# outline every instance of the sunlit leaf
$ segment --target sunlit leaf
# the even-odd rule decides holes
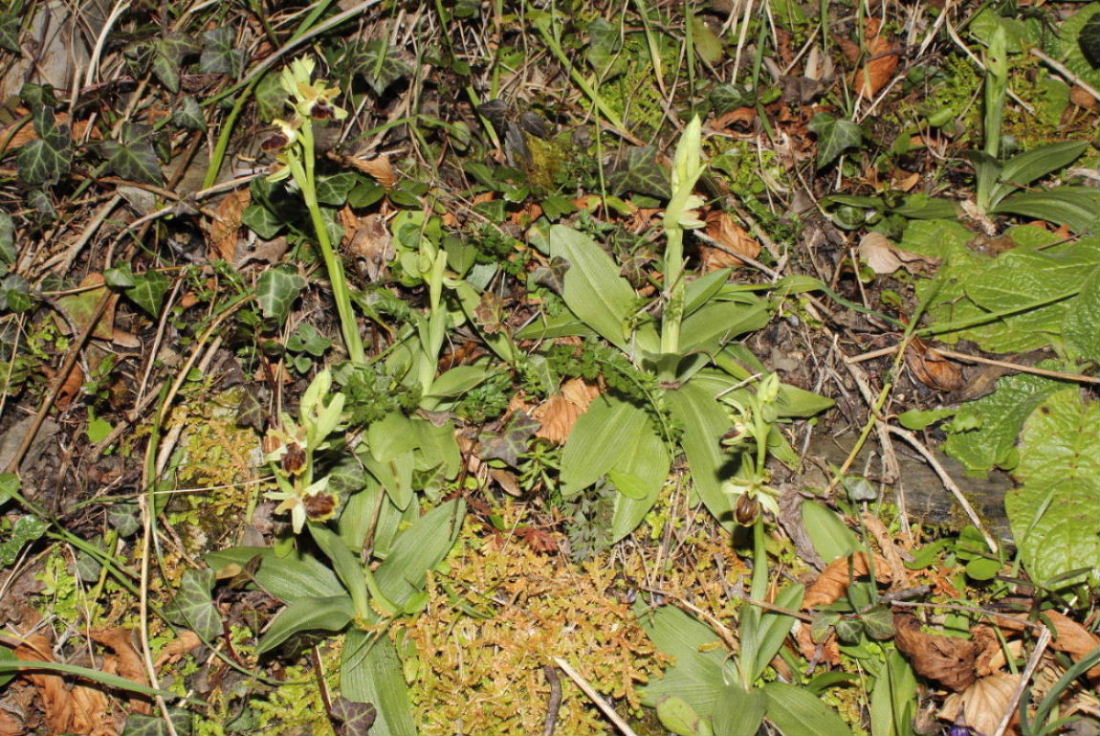
[[[208,569],[189,569],[184,572],[180,588],[172,602],[168,607],[168,615],[174,621],[192,630],[202,638],[208,641],[215,639],[222,633],[222,618],[212,599],[211,593],[215,580],[215,571]]]
[[[843,153],[860,145],[863,137],[862,131],[857,124],[849,120],[839,119],[829,113],[818,113],[810,122],[808,126],[811,131],[818,135],[818,151],[816,163],[818,169],[826,167]]]
[[[275,320],[280,323],[285,319],[293,303],[307,284],[306,279],[289,267],[270,268],[260,276],[256,286],[256,298],[264,316]]]

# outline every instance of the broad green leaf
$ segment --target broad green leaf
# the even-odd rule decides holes
[[[609,479],[621,491],[615,500],[611,528],[611,544],[616,543],[634,530],[653,506],[668,475],[670,464],[669,452],[649,417],[645,417],[640,424],[640,431],[629,440],[625,438],[622,453],[609,474]]]
[[[347,634],[343,651],[340,682],[343,697],[360,702],[370,702],[377,710],[377,719],[374,728],[378,733],[390,736],[416,736],[417,730],[413,720],[412,707],[399,655],[393,643],[385,634],[380,635],[354,629]]]
[[[126,290],[126,295],[136,304],[154,318],[158,317],[164,298],[170,287],[171,281],[167,276],[159,271],[151,270],[134,276],[134,286]]]
[[[1095,267],[1086,278],[1078,295],[1066,303],[1066,317],[1062,330],[1070,358],[1100,362],[1100,267]]]
[[[345,628],[356,615],[350,596],[345,595],[327,598],[304,598],[288,605],[273,619],[257,646],[257,653],[261,654],[277,647],[292,636],[303,632],[323,630],[336,632]]]
[[[1017,155],[1005,162],[1001,172],[1001,178],[1005,183],[1000,185],[1007,188],[1007,192],[1027,185],[1048,174],[1067,166],[1079,157],[1089,145],[1084,141],[1066,141],[1039,146],[1029,151]],[[1000,199],[995,190],[994,199]]]
[[[206,130],[206,122],[201,108],[195,97],[190,95],[185,95],[180,100],[172,115],[172,122],[180,127],[201,132]]]
[[[661,698],[656,705],[656,711],[658,718],[663,726],[678,736],[710,736],[713,732],[706,720],[699,715],[685,700],[674,695],[669,695]]]
[[[720,346],[740,335],[759,329],[768,324],[770,317],[766,302],[751,295],[747,295],[736,301],[713,302],[703,307],[683,321],[681,329],[681,350],[685,353],[693,351],[710,352],[716,351]]]
[[[367,433],[368,446],[372,455],[381,462],[388,462],[413,451],[417,447],[418,439],[412,425],[413,420],[398,412],[392,412],[380,420],[371,424]]]
[[[731,269],[726,268],[716,270],[688,282],[685,287],[684,300],[685,304],[684,308],[685,318],[708,304],[726,285]]]
[[[624,445],[636,446],[647,421],[648,417],[643,409],[627,402],[605,395],[600,396],[591,403],[587,412],[581,415],[574,426],[563,450],[561,464],[561,494],[568,500],[595,483],[616,465],[624,454]]]
[[[455,426],[450,421],[438,426],[418,416],[413,423],[413,428],[416,433],[418,447],[415,453],[417,470],[422,472],[436,469],[443,478],[452,479],[456,477],[462,466],[462,457],[456,438]]]
[[[729,652],[720,642],[720,638],[706,625],[673,606],[664,606],[655,610],[647,607],[640,600],[634,607],[635,615],[657,648],[673,658],[675,664],[668,668],[661,679],[651,682],[642,689],[642,699],[645,704],[653,706],[669,695],[680,697],[699,715],[709,718],[715,711],[717,701],[724,689],[723,664],[729,657]]]
[[[544,316],[515,333],[514,337],[519,340],[546,340],[559,337],[578,336],[584,337],[597,334],[594,330],[573,314],[569,312],[563,312],[553,316]]]
[[[19,475],[15,473],[4,472],[0,474],[0,507],[21,491],[21,481]]]
[[[723,526],[732,529],[733,522],[729,497],[722,491],[720,474],[730,457],[722,451],[718,441],[731,425],[727,412],[716,399],[718,391],[708,390],[704,376],[698,376],[679,388],[666,392],[666,400],[673,416],[685,430],[681,442],[689,463],[694,489],[708,509]]]
[[[563,297],[570,310],[603,337],[624,350],[627,346],[627,323],[635,308],[636,295],[626,280],[619,275],[618,270],[611,258],[591,237],[562,225],[552,225],[548,237],[551,257],[563,257],[572,265],[565,276]]]
[[[257,301],[264,316],[281,324],[285,320],[291,306],[307,283],[304,277],[288,267],[277,267],[266,270],[257,281],[256,290]]]
[[[755,105],[756,97],[753,93],[738,86],[726,83],[717,85],[709,93],[708,98],[717,115],[722,115],[737,108]]]
[[[1023,215],[1061,225],[1067,225],[1078,234],[1097,233],[1098,229],[1096,212],[1100,211],[1100,190],[1090,186],[1072,186],[1067,185],[1047,190],[1039,190],[1019,193],[1005,199],[993,208],[994,213],[1007,213]]]
[[[829,113],[818,113],[809,123],[809,129],[818,136],[818,152],[816,164],[818,169],[826,167],[847,150],[856,148],[862,143],[863,132],[857,124],[849,120],[839,119]]]
[[[334,597],[346,593],[339,580],[329,567],[318,561],[315,557],[304,555],[298,558],[290,557],[281,558],[274,554],[266,554],[255,578],[265,591],[282,601],[289,603],[306,598],[321,598]]]
[[[764,718],[768,702],[766,695],[759,689],[746,690],[738,684],[732,683],[725,686],[718,700],[713,719],[713,731],[724,736],[756,736]]]
[[[10,215],[5,211],[0,211],[0,263],[6,266],[11,266],[16,260],[18,256],[18,250],[15,244],[15,236],[14,223]]]
[[[847,527],[836,513],[819,502],[806,500],[801,505],[803,523],[815,550],[826,564],[857,551],[862,548],[853,532]]]
[[[996,467],[1012,469],[1017,463],[1016,441],[1025,421],[1035,408],[1049,396],[1065,386],[1061,382],[1040,376],[1021,374],[1000,379],[995,393],[961,405],[953,420],[944,427],[950,432],[943,448],[947,453],[965,465],[970,472],[985,473]]]
[[[152,71],[159,81],[172,93],[178,93],[180,88],[180,67],[185,57],[199,53],[199,47],[188,37],[178,34],[170,34],[162,38],[156,39],[153,43],[153,50]]]
[[[483,365],[462,365],[449,370],[441,375],[433,381],[430,397],[438,399],[455,397],[463,395],[494,375],[495,371]]]
[[[192,630],[205,641],[212,641],[221,635],[223,626],[221,616],[211,597],[211,593],[215,580],[215,570],[207,569],[189,569],[184,572],[180,588],[168,609],[168,615],[174,621]]]
[[[627,70],[628,62],[622,53],[622,39],[618,26],[612,24],[603,18],[598,16],[587,27],[590,42],[585,51],[585,58],[592,66],[598,78],[604,81],[609,80]]]
[[[1061,62],[1072,72],[1094,87],[1100,87],[1100,19],[1100,4],[1093,2],[1084,5],[1061,24],[1056,33],[1047,34],[1045,49],[1053,58]]]
[[[1005,506],[1024,565],[1035,580],[1044,583],[1073,570],[1087,567],[1093,571],[1087,578],[1093,585],[1097,584],[1096,560],[1100,557],[1100,518],[1096,513],[1096,500],[1100,495],[1100,402],[1082,400],[1076,387],[1052,393],[1027,418],[1020,439],[1020,460],[1014,475],[1024,484],[1006,495]],[[1062,584],[1075,582],[1063,579]]]
[[[836,402],[832,399],[785,383],[781,383],[775,406],[778,416],[784,418],[808,418],[832,408]]]
[[[816,736],[852,736],[852,731],[835,711],[806,689],[781,682],[772,682],[765,685],[763,689],[768,701],[766,718],[786,736],[803,736],[810,733]]]
[[[203,33],[203,47],[200,55],[199,66],[202,73],[215,74],[227,74],[233,77],[239,76],[244,67],[244,51],[238,48],[235,40],[236,30],[229,26],[220,26]]]
[[[27,514],[19,517],[6,534],[4,539],[0,544],[0,563],[6,567],[13,565],[18,558],[20,552],[25,545],[42,537],[48,529],[48,523],[39,519],[33,515]]]
[[[242,214],[242,223],[258,235],[261,239],[270,240],[276,236],[285,224],[279,216],[261,204],[253,204],[248,206]]]
[[[751,649],[756,652],[756,661],[752,668],[752,677],[754,681],[762,675],[781,648],[796,620],[794,617],[770,611],[766,611],[760,617],[757,630],[757,645]],[[805,588],[799,583],[786,588],[776,597],[775,605],[788,610],[798,610],[801,606]]]
[[[311,537],[332,564],[333,569],[353,603],[353,613],[364,617],[370,609],[367,604],[367,586],[363,565],[358,556],[349,549],[343,539],[327,527],[319,523],[313,522],[307,524]]]
[[[423,591],[426,583],[426,573],[437,566],[452,548],[460,530],[465,513],[465,503],[457,498],[439,505],[417,520],[411,527],[400,533],[385,559],[374,573],[379,587],[387,598],[398,606],[405,607]]]
[[[914,736],[913,717],[917,704],[918,685],[915,675],[906,658],[892,648],[886,656],[886,661],[879,674],[872,689],[870,710],[871,722],[871,732],[877,736]]]

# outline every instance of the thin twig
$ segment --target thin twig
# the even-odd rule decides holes
[[[993,554],[999,552],[999,546],[991,534],[987,531],[980,518],[961,490],[937,458],[912,432],[889,424],[884,424],[888,432],[903,439],[921,455],[941,480],[945,488],[950,491],[963,509],[969,519],[980,532]]]
[[[1049,627],[1043,626],[1035,648],[1028,662],[1017,686],[1006,706],[1005,711],[997,727],[991,736],[1003,736],[1016,709],[1020,699],[1040,661],[1052,637]]]
[[[1081,88],[1097,100],[1100,101],[1100,91],[1093,87],[1069,69],[1063,64],[1037,48],[1031,48],[1030,53],[1055,70],[1075,85]]]
[[[624,736],[638,736],[633,730],[599,694],[584,677],[577,672],[567,661],[559,657],[552,657],[555,664],[567,674],[607,717]]]
[[[544,665],[543,670],[550,687],[550,692],[544,729],[544,736],[553,736],[556,726],[562,701],[562,691],[560,679],[554,666],[549,665]]]
[[[960,361],[984,364],[1003,368],[1013,371],[1044,376],[1052,378],[1091,384],[1100,384],[1100,377],[1050,370],[1007,361],[997,360],[954,351],[940,347],[935,347],[936,352],[946,357]],[[844,357],[848,363],[859,363],[893,354],[897,351],[898,346],[894,345],[851,357]]]

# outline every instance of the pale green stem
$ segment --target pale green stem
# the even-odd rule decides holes
[[[301,162],[296,162],[294,153],[288,150],[288,162],[294,177],[301,189],[316,235],[332,288],[341,325],[341,331],[350,360],[353,364],[362,365],[366,363],[365,354],[342,264],[333,247],[323,218],[316,192],[314,140],[311,121],[306,118],[298,135],[303,149]]]
[[[667,302],[662,318],[661,352],[665,354],[673,354],[679,352],[680,332],[684,308],[684,291],[685,287],[682,276],[683,268],[683,230],[677,223],[669,227],[666,221],[666,244],[664,269],[665,273]]]

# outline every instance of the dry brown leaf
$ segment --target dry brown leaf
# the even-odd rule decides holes
[[[209,234],[210,243],[216,256],[235,265],[237,261],[237,249],[239,238],[239,232],[242,222],[242,214],[251,202],[251,191],[247,188],[241,188],[226,195],[221,201],[215,211],[217,217],[211,224]]]
[[[922,177],[919,172],[907,172],[899,169],[896,173],[898,177],[895,181],[894,188],[903,192],[909,192],[920,182]]]
[[[834,629],[830,628],[828,635],[823,642],[815,642],[812,637],[812,632],[810,626],[800,622],[795,631],[795,639],[801,655],[809,661],[814,662],[823,662],[831,666],[840,666],[841,658],[838,641]]]
[[[980,648],[975,642],[959,638],[929,634],[922,631],[920,623],[914,616],[907,614],[895,614],[894,621],[896,631],[895,644],[910,660],[915,671],[924,677],[938,681],[948,688],[958,692],[967,689],[977,678],[975,663]]]
[[[1073,104],[1091,111],[1095,111],[1100,109],[1100,103],[1093,94],[1076,84],[1071,90],[1070,99]]]
[[[163,647],[155,663],[157,670],[165,664],[172,664],[178,661],[192,650],[202,645],[201,639],[191,630],[180,630],[178,638],[170,642]]]
[[[851,564],[851,572],[858,578],[869,574],[867,555],[861,551],[850,556],[838,558],[827,565],[818,578],[807,590],[801,607],[805,610],[834,603],[845,595],[851,580],[849,567]],[[881,556],[875,555],[874,561],[876,577],[880,582],[890,581],[889,565]]]
[[[14,715],[4,710],[0,710],[0,736],[21,736],[26,732],[26,728],[22,720]]]
[[[923,266],[933,267],[939,264],[939,259],[903,250],[894,245],[886,236],[878,232],[868,232],[861,239],[858,249],[859,256],[878,274],[891,274],[901,268],[913,272]]]
[[[713,211],[707,215],[706,234],[717,243],[723,246],[725,250],[709,246],[700,247],[705,273],[727,267],[736,268],[744,265],[744,261],[736,256],[741,255],[754,259],[760,254],[761,244],[735,222],[729,213],[721,211]]]
[[[946,699],[938,715],[942,719],[952,722],[961,722],[978,734],[991,734],[995,732],[1019,684],[1020,676],[1006,673],[999,673],[976,681],[963,692],[950,694]],[[1014,733],[1018,717],[1014,713],[1008,733]]]
[[[862,519],[865,525],[877,542],[889,569],[890,579],[895,586],[899,586],[909,579],[910,574],[905,564],[896,542],[896,537],[888,531],[879,516],[868,511],[862,514]]]
[[[1079,661],[1096,650],[1100,645],[1100,637],[1090,632],[1080,624],[1059,612],[1051,610],[1042,613],[1054,628],[1054,637],[1051,642],[1051,647],[1058,650],[1069,654],[1074,661]],[[1088,676],[1094,679],[1100,676],[1100,666],[1089,669]]]
[[[389,192],[396,185],[398,178],[391,161],[387,156],[379,156],[372,159],[362,159],[354,158],[350,159],[353,166],[373,178]]]
[[[965,378],[961,366],[957,363],[948,359],[936,350],[927,345],[919,338],[915,338],[906,349],[905,358],[906,364],[920,382],[934,389],[942,391],[954,391],[962,388],[965,383]]]
[[[719,132],[727,131],[740,132],[747,132],[751,130],[758,114],[754,107],[741,107],[729,111],[714,119],[708,127]]]
[[[149,685],[147,674],[141,657],[132,643],[130,630],[120,628],[92,630],[89,636],[95,641],[108,647],[114,651],[116,660],[114,668],[117,675],[124,678],[145,686]],[[142,714],[148,714],[152,712],[151,706],[147,699],[139,696],[129,698],[129,704],[132,712]]]
[[[898,67],[900,59],[900,48],[890,37],[880,34],[881,20],[877,18],[868,18],[866,25],[865,37],[867,44],[868,61],[855,75],[854,86],[859,94],[866,99],[871,99],[890,81]]]
[[[76,396],[78,396],[83,386],[85,375],[78,361],[72,368],[62,384],[57,394],[56,403],[59,408],[63,410],[69,407]]]
[[[62,675],[39,673],[24,673],[22,677],[36,688],[42,700],[43,710],[48,731],[52,734],[72,733],[93,736],[115,736],[118,732],[108,717],[108,699],[102,691],[79,685],[69,689]],[[13,650],[16,658],[25,661],[54,662],[49,639],[44,635],[38,634],[28,637]]]
[[[559,393],[552,396],[532,412],[532,416],[542,424],[535,437],[546,439],[555,444],[563,444],[568,438],[578,418],[587,411],[590,404],[600,393],[598,386],[586,384],[582,379],[574,378],[563,384]]]
[[[17,121],[5,127],[0,129],[0,145],[7,151],[12,151],[26,144],[39,138],[34,126],[28,122],[20,127],[21,122]],[[85,119],[79,121],[73,126],[70,138],[74,140],[83,140],[92,120]],[[55,116],[55,123],[59,126],[69,125],[70,115],[66,112],[57,112]],[[93,127],[91,139],[101,139]],[[23,108],[18,108],[17,112],[23,115],[30,114]],[[15,131],[7,145],[3,146],[4,140]]]
[[[389,263],[397,256],[385,218],[382,214],[373,213],[360,218],[355,217],[349,207],[340,213],[342,218],[350,217],[345,224],[345,251],[362,261],[367,275],[370,281],[376,281],[384,274]]]

